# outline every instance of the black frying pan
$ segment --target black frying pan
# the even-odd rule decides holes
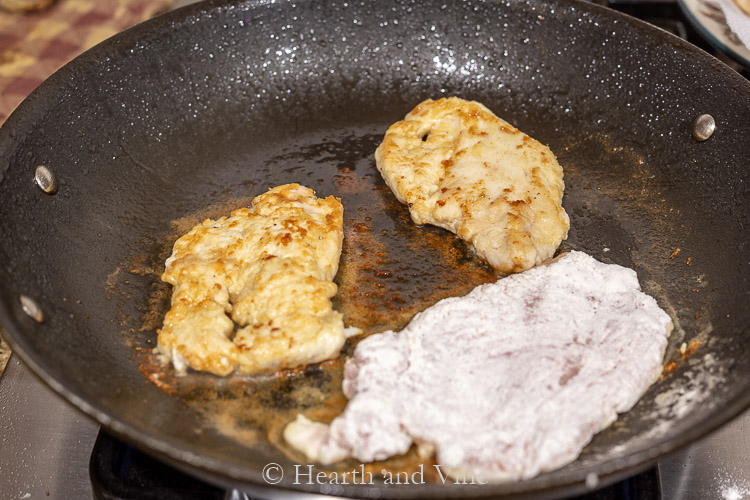
[[[606,483],[644,468],[660,457],[720,426],[750,404],[749,220],[750,84],[701,51],[657,29],[597,6],[559,1],[464,2],[402,1],[352,2],[218,1],[192,6],[135,27],[92,49],[56,73],[26,100],[0,130],[0,316],[14,351],[51,387],[116,434],[169,461],[213,481],[258,490],[267,487],[260,472],[269,461],[279,463],[287,474],[271,493],[293,490],[382,497],[469,497],[521,493],[549,495],[582,490],[586,476]],[[347,239],[338,279],[341,289],[337,303],[349,321],[370,331],[401,326],[416,312],[445,296],[463,294],[492,275],[452,234],[433,228],[415,228],[379,178],[371,155],[387,127],[424,98],[457,95],[478,100],[555,151],[566,171],[565,201],[573,226],[562,249],[582,249],[600,259],[636,268],[643,286],[671,314],[676,325],[665,360],[665,373],[635,408],[595,438],[574,464],[525,482],[481,487],[426,485],[325,486],[294,483],[293,464],[301,459],[283,449],[279,429],[299,411],[328,419],[345,405],[339,389],[341,360],[273,376],[221,379],[196,373],[179,380],[149,352],[170,293],[157,279],[174,238],[203,216],[224,214],[275,184],[297,181],[344,200]],[[714,116],[718,129],[707,142],[697,142],[691,135],[693,119],[704,112]],[[47,165],[60,181],[56,194],[48,195],[33,183],[36,166]],[[34,299],[45,315],[39,324],[22,311],[21,295]],[[384,465],[408,470],[418,463],[412,454]]]

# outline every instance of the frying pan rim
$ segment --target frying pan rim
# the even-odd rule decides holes
[[[0,128],[0,157],[5,156],[6,149],[11,150],[17,139],[10,132],[22,125],[28,126],[29,117],[47,111],[53,100],[39,98],[48,93],[53,93],[73,75],[111,53],[120,46],[133,44],[143,37],[170,29],[169,24],[174,21],[183,22],[192,15],[196,18],[224,8],[238,5],[248,10],[269,4],[268,0],[206,0],[179,9],[136,25],[118,34],[83,53],[51,75],[21,103]],[[17,339],[24,337],[11,309],[0,301],[0,320],[9,334],[5,336],[12,349],[40,380],[74,406],[119,436],[154,454],[203,470],[223,480],[240,481],[262,488],[267,486],[259,480],[254,482],[219,460],[179,449],[179,442],[144,435],[134,426],[122,421],[116,416],[111,416],[98,405],[66,388],[61,382],[49,375]],[[622,471],[642,468],[716,430],[750,406],[750,392],[737,394],[721,412],[717,411],[711,417],[652,449],[631,452],[604,463],[609,465],[626,464],[614,467],[614,471],[601,477],[601,486],[617,479]],[[750,83],[709,54],[669,33],[642,21],[604,7],[579,0],[574,0],[569,4],[585,12],[589,11],[613,19],[626,20],[625,27],[661,37],[677,49],[693,54],[724,77],[735,80],[739,88],[750,94]],[[560,482],[533,490],[529,494],[578,487],[585,478],[586,468],[577,474],[560,477]],[[402,487],[398,490],[400,498],[416,496],[421,488]],[[477,496],[488,496],[493,494],[492,484],[487,489],[477,490]],[[365,489],[351,488],[344,494],[357,494]],[[447,494],[446,497],[465,496],[466,490],[459,494]],[[282,0],[278,4],[288,4],[296,0]],[[386,496],[396,490],[382,489]],[[313,493],[305,490],[291,490],[284,491]],[[534,3],[521,0],[517,3]],[[4,173],[0,171],[0,183]]]
[[[141,34],[148,35],[150,29],[177,19],[183,20],[192,14],[210,12],[213,8],[218,10],[232,6],[245,6],[247,10],[271,4],[288,4],[296,2],[313,2],[317,0],[202,0],[167,12],[129,27],[102,41],[77,56],[54,72],[30,93],[11,113],[0,127],[0,157],[2,157],[2,147],[5,133],[26,117],[20,113],[31,114],[39,101],[36,99],[43,93],[64,82],[67,74],[74,73],[78,67],[86,68],[90,63],[89,59],[104,56],[111,46],[129,41],[137,41]],[[750,80],[743,78],[723,62],[702,49],[655,25],[621,12],[584,0],[566,0],[569,4],[584,11],[589,10],[604,16],[610,16],[627,22],[629,26],[642,32],[658,33],[675,47],[703,58],[712,69],[734,80],[735,84],[750,94]],[[530,3],[540,0],[510,0],[516,3]],[[487,0],[487,3],[503,3],[503,0]],[[0,171],[0,182],[2,182],[2,171]]]

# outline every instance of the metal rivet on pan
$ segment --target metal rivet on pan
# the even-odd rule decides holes
[[[47,167],[43,165],[39,165],[36,169],[35,174],[35,182],[45,193],[54,194],[58,188],[58,183],[56,175]]]
[[[716,123],[713,117],[708,114],[702,114],[693,121],[693,125],[692,136],[698,141],[704,141],[710,138],[716,129]]]
[[[25,295],[20,295],[20,302],[23,310],[25,314],[38,323],[42,323],[44,320],[44,315],[42,310],[38,304],[34,300],[29,297]]]

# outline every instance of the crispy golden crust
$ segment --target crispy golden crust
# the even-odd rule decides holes
[[[496,116],[482,104],[453,97],[423,101],[404,118],[390,127],[375,154],[378,169],[398,199],[408,205],[415,224],[429,223],[450,230],[471,244],[479,256],[487,260],[498,273],[511,273],[526,270],[552,256],[569,229],[569,220],[561,204],[564,187],[562,170],[553,153],[545,146]]]
[[[750,0],[734,0],[735,3],[742,11],[748,15],[750,15]]]
[[[171,359],[179,372],[187,366],[219,375],[226,375],[237,369],[244,373],[252,373],[316,362],[338,355],[345,340],[342,315],[332,309],[330,299],[338,290],[332,280],[336,273],[343,240],[343,207],[337,198],[318,199],[311,189],[295,184],[276,187],[253,200],[252,207],[235,210],[230,216],[214,220],[207,219],[177,240],[161,279],[173,285],[172,306],[159,333],[159,350]],[[235,323],[242,327],[232,339]]]

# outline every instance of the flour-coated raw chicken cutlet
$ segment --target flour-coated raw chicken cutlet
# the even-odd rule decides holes
[[[479,256],[484,259],[498,272],[503,274],[524,271],[550,258],[567,235],[569,219],[561,204],[564,187],[562,169],[550,149],[496,116],[480,103],[453,97],[423,101],[400,121],[390,127],[375,154],[378,169],[398,200],[407,205],[415,224],[432,224],[449,230],[471,244]]]
[[[295,183],[277,187],[253,199],[251,208],[241,208],[217,220],[207,219],[176,241],[161,279],[173,285],[172,304],[158,337],[158,350],[172,361],[178,373],[184,373],[187,367],[225,376],[236,369],[244,373],[253,373],[317,362],[337,356],[346,339],[342,315],[332,309],[330,298],[337,292],[337,285],[331,281],[336,274],[343,241],[343,208],[339,200],[331,196],[325,199],[317,198],[313,190]],[[241,328],[234,335],[234,322]]]
[[[542,472],[554,470],[574,460],[595,434],[613,422],[619,413],[629,410],[662,372],[662,361],[673,322],[654,299],[641,291],[635,271],[616,265],[602,263],[585,254],[575,251],[536,268],[478,287],[466,296],[444,299],[416,316],[403,331],[371,335],[359,343],[344,368],[343,393],[350,399],[344,411],[329,424],[309,420],[301,415],[284,429],[284,438],[310,460],[327,464],[351,457],[367,463],[406,453],[415,442],[424,450],[434,450],[437,463],[458,472],[471,471],[495,482],[528,479]]]

